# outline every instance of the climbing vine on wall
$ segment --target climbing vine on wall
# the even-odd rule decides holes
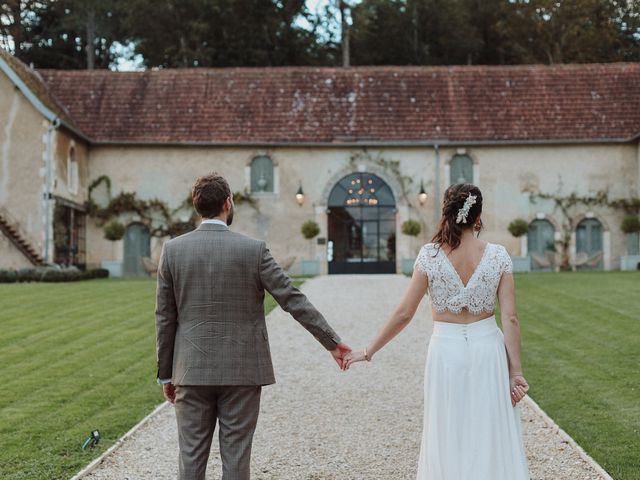
[[[579,205],[586,207],[602,207],[625,211],[628,214],[637,216],[640,212],[640,197],[630,197],[626,198],[610,199],[607,191],[602,190],[590,195],[581,196],[574,192],[567,195],[553,194],[538,192],[529,192],[529,196],[530,202],[534,204],[539,200],[548,200],[553,202],[554,206],[554,211],[559,210],[562,216],[562,230],[560,239],[555,242],[560,246],[562,255],[560,267],[563,270],[568,270],[574,268],[571,263],[569,254],[570,248],[571,234],[575,230],[577,217],[573,213],[572,209]]]
[[[138,198],[136,192],[121,192],[116,197],[111,197],[111,179],[107,176],[100,176],[90,184],[88,190],[88,198],[86,206],[89,216],[93,218],[99,226],[103,226],[111,220],[128,213],[137,215],[143,223],[149,227],[151,235],[158,237],[170,236],[172,238],[195,229],[199,217],[193,206],[190,193],[176,208],[171,209],[166,202],[156,198],[148,200]],[[107,193],[108,203],[103,207],[99,206],[92,196],[94,190],[101,184],[105,185]],[[255,201],[248,192],[235,192],[233,196],[235,205],[247,203],[255,208]]]
[[[400,169],[400,160],[390,160],[386,159],[379,153],[378,155],[374,156],[365,149],[363,151],[352,154],[349,159],[350,168],[356,170],[359,163],[363,161],[372,164],[381,168],[385,174],[393,177],[397,182],[400,187],[400,193],[410,207],[412,205],[409,199],[409,188],[413,182],[413,178],[407,175],[403,175]]]

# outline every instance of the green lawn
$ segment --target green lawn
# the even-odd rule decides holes
[[[519,274],[516,278],[518,308],[522,326],[523,346],[523,367],[531,388],[530,394],[543,409],[617,480],[640,480],[640,272],[581,272],[577,273],[541,273]]]
[[[162,401],[160,389],[155,383],[154,326],[154,281],[95,280],[81,283],[0,285],[0,368],[2,384],[0,399],[0,479],[67,479],[102,452]],[[604,273],[522,274],[517,275],[518,304],[523,330],[523,361],[526,375],[532,386],[531,396],[617,480],[640,479],[640,459],[640,273],[608,272]],[[104,441],[93,452],[82,452],[80,445],[92,429],[100,429]],[[272,298],[266,298],[266,309],[276,306]]]
[[[147,280],[94,280],[76,283],[54,284],[0,284],[0,376],[2,392],[0,396],[0,478],[4,480],[27,479],[67,479],[106,449],[162,401],[161,389],[155,382],[154,282]],[[81,451],[81,444],[93,429],[100,429],[102,441],[94,451]],[[269,297],[265,307],[270,310],[276,305]]]

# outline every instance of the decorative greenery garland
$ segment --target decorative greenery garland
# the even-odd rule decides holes
[[[402,196],[407,202],[408,206],[412,205],[409,199],[409,187],[413,182],[413,178],[403,174],[400,170],[400,160],[387,160],[380,154],[374,157],[368,152],[366,148],[363,148],[363,151],[352,154],[349,159],[350,168],[357,170],[357,161],[365,161],[375,165],[381,168],[385,174],[389,174],[395,178],[399,185]]]

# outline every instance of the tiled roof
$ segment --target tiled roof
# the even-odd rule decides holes
[[[463,142],[526,141],[588,141],[629,139],[640,134],[640,64],[590,64],[549,66],[371,67],[335,68],[296,67],[196,69],[171,69],[129,73],[45,70],[40,72],[52,93],[65,107],[78,127],[97,142],[293,143],[390,142],[440,141]]]

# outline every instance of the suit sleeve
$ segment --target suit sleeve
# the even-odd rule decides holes
[[[173,286],[173,280],[168,259],[167,247],[166,243],[163,247],[157,275],[156,306],[156,345],[157,357],[158,379],[168,379],[172,376],[174,344],[177,326],[177,309]]]
[[[260,279],[263,286],[274,298],[283,309],[290,314],[308,331],[328,350],[334,350],[341,339],[330,326],[322,315],[311,303],[304,294],[297,289],[280,266],[276,263],[266,245],[261,243],[261,257],[259,269]]]

